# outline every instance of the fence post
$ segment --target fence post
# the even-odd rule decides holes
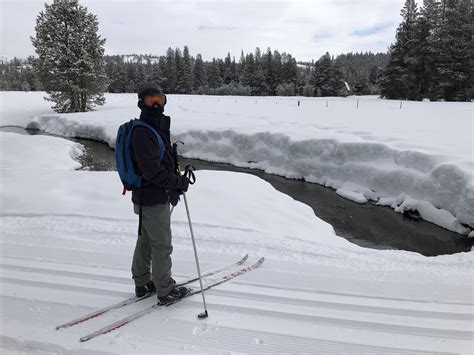
[[[356,108],[359,108],[359,99],[357,99],[357,104]]]
[[[402,103],[404,102],[400,101],[400,109],[402,109]]]

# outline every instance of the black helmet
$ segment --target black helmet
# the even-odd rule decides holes
[[[140,100],[144,98],[145,96],[150,95],[164,95],[163,91],[160,86],[154,83],[148,83],[141,86],[140,87],[137,92],[138,96]]]

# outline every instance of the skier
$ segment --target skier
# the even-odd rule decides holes
[[[150,292],[157,291],[158,303],[167,304],[178,298],[185,296],[189,289],[183,286],[177,288],[171,274],[172,261],[171,254],[173,249],[172,244],[170,204],[176,206],[180,195],[187,191],[190,182],[187,177],[176,172],[176,163],[172,149],[170,137],[170,117],[163,114],[166,98],[162,90],[157,84],[149,83],[140,87],[138,91],[138,106],[141,110],[140,119],[151,125],[161,136],[165,146],[163,158],[160,160],[160,145],[151,129],[141,126],[134,128],[130,143],[133,159],[137,170],[146,182],[143,188],[132,190],[132,201],[134,205],[134,212],[139,215],[139,233],[134,252],[132,266],[132,274],[135,284],[135,290],[136,296],[141,297]]]

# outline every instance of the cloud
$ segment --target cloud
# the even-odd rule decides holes
[[[189,47],[191,55],[201,54],[205,60],[224,57],[229,53],[238,59],[242,50],[246,53],[254,51],[256,47],[290,53],[298,60],[309,60],[316,59],[328,52],[335,56],[341,53],[360,51],[386,51],[388,46],[394,41],[396,26],[401,21],[400,12],[405,0],[203,0],[79,0],[99,21],[99,34],[106,39],[105,54],[145,53],[159,55],[165,54],[168,47],[177,48]],[[26,57],[34,53],[29,36],[34,35],[36,16],[44,7],[44,2],[50,3],[54,0],[1,0],[1,48],[0,55]]]
[[[354,36],[361,37],[370,36],[381,32],[387,29],[392,27],[396,24],[392,22],[388,23],[383,23],[367,28],[355,30],[350,34]]]
[[[237,30],[237,27],[235,26],[220,26],[214,25],[216,26],[208,25],[198,25],[196,28],[197,30],[202,31],[210,30],[215,31],[215,30],[220,31],[222,30],[227,31]]]
[[[314,42],[318,42],[325,41],[336,36],[337,35],[331,32],[319,32],[314,34],[313,34],[312,38]]]

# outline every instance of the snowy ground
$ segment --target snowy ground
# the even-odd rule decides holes
[[[438,103],[379,100],[374,97],[352,98],[293,98],[213,97],[170,95],[165,112],[173,117],[172,125],[174,137],[184,142],[182,152],[184,156],[254,168],[292,178],[301,178],[335,188],[340,195],[358,202],[373,200],[382,205],[389,205],[397,211],[418,210],[422,218],[458,233],[469,234],[474,225],[474,107],[472,103]],[[122,122],[137,115],[136,94],[107,95],[107,105],[92,113],[59,115],[48,111],[49,102],[42,101],[42,93],[3,92],[1,125],[16,125],[33,127],[64,136],[75,136],[103,141],[113,147],[117,128]],[[296,106],[299,99],[302,106]]]
[[[395,353],[399,354],[446,353],[473,354],[474,325],[473,252],[429,258],[413,253],[398,251],[380,251],[358,247],[335,235],[332,227],[315,216],[310,208],[276,191],[267,183],[254,176],[233,173],[200,171],[197,184],[190,189],[189,196],[202,269],[212,269],[234,261],[249,252],[252,262],[262,255],[267,258],[261,268],[208,292],[207,297],[210,318],[197,321],[196,316],[202,309],[201,298],[193,297],[172,308],[157,312],[113,332],[86,343],[78,343],[79,337],[151,303],[151,299],[68,329],[54,331],[56,325],[130,296],[133,289],[129,268],[136,236],[137,218],[132,212],[129,197],[120,196],[121,187],[115,172],[77,171],[78,163],[72,159],[81,153],[81,146],[59,138],[1,133],[0,175],[1,179],[0,252],[1,287],[0,292],[0,352],[5,353],[164,353],[187,352],[225,353]],[[69,133],[109,140],[116,116],[134,115],[134,108],[127,111],[118,103],[102,109],[102,120],[99,113],[24,117],[21,112],[8,111],[10,105],[20,102],[18,94],[2,93],[2,124],[28,125],[32,120],[49,130],[70,129]],[[183,205],[179,205],[173,214],[174,261],[173,272],[177,280],[196,274],[191,243]],[[39,114],[43,110],[37,94],[27,93],[33,99],[24,101],[25,111],[30,104]],[[191,133],[180,131],[177,117],[178,135],[187,139],[186,144],[192,145]],[[457,163],[460,170],[467,174],[468,170],[460,158]],[[132,100],[126,94],[121,100]],[[445,149],[455,151],[455,145]]]

